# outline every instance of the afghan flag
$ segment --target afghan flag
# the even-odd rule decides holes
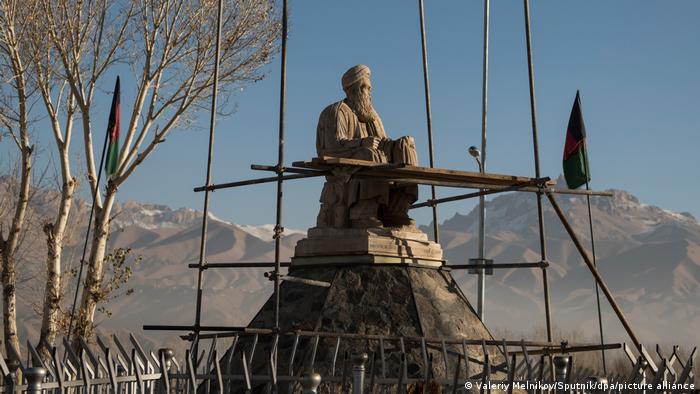
[[[119,143],[120,121],[120,81],[118,76],[117,78],[113,95],[110,113],[108,123],[108,127],[107,131],[109,139],[109,143],[105,165],[105,170],[108,176],[113,175],[117,169],[119,158]]]
[[[566,138],[563,156],[563,167],[564,175],[567,185],[571,189],[575,189],[591,180],[589,170],[585,139],[586,135],[581,109],[579,92],[577,91],[575,99],[570,116],[567,129]]]

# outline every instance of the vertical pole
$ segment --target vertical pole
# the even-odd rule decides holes
[[[535,176],[540,179],[540,168],[537,125],[536,108],[534,77],[534,69],[532,55],[531,37],[530,16],[529,0],[524,0],[524,6],[527,54],[528,65],[529,87],[532,128],[535,169]],[[545,267],[542,267],[543,289],[544,295],[547,341],[552,342],[550,300],[547,271]],[[542,192],[537,192],[537,199],[538,217],[541,259],[543,261],[547,261],[545,236],[544,219],[542,201]]]
[[[430,98],[430,89],[428,73],[427,52],[426,35],[424,17],[424,9],[423,0],[419,0],[420,29],[421,33],[422,63],[423,67],[424,87],[426,107],[426,113],[429,153],[429,162],[430,168],[434,168],[434,151],[432,133],[432,120]],[[438,220],[437,205],[432,205],[434,242],[439,243],[439,233]],[[436,193],[435,186],[431,184],[431,197],[434,201],[436,198]]]
[[[273,329],[278,333],[280,326],[279,319],[280,297],[280,258],[281,236],[284,228],[281,226],[283,207],[284,140],[284,128],[286,85],[286,58],[287,44],[288,22],[288,0],[283,0],[282,33],[281,64],[280,95],[279,120],[278,164],[277,165],[277,204],[276,208],[275,243],[274,293],[274,325]]]
[[[213,151],[216,122],[217,98],[219,74],[221,32],[223,0],[219,0],[217,8],[217,32],[215,50],[214,79],[212,89],[213,90],[211,103],[209,136],[206,177],[205,185],[208,187],[211,183]],[[199,331],[201,323],[202,297],[202,290],[203,272],[206,268],[206,249],[208,222],[208,211],[211,191],[207,188],[204,195],[204,203],[201,234],[198,267],[197,293],[196,304],[196,312],[194,329],[195,337],[194,349],[195,361],[198,354]]]
[[[590,199],[590,195],[586,195],[588,212],[589,222],[589,227],[591,240],[592,256],[592,260],[593,266],[597,267],[597,266],[594,237],[592,217],[591,204]],[[597,312],[598,316],[600,340],[601,346],[604,344],[603,325],[602,320],[601,306],[600,303],[600,293],[598,283],[594,281],[595,285],[596,296]],[[605,350],[601,349],[603,372],[607,377],[607,370],[605,354]],[[588,181],[586,181],[586,190],[590,190]]]
[[[486,140],[487,120],[488,98],[488,59],[489,37],[490,15],[490,0],[484,0],[483,55],[482,94],[482,112],[481,135],[481,160],[480,171],[482,174],[486,172]],[[485,252],[485,196],[481,195],[479,199],[479,244],[478,251],[481,264],[484,264]],[[485,302],[485,269],[481,268],[478,272],[478,295],[477,310],[480,319],[485,322],[484,304]]]

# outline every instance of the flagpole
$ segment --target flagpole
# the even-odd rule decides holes
[[[100,186],[101,177],[103,170],[105,155],[111,129],[105,134],[105,138],[101,155],[100,163],[98,170],[97,178],[92,197],[92,202],[84,244],[77,281],[77,285],[74,294],[74,296],[66,338],[67,342],[70,343],[71,332],[74,320],[75,312],[79,290],[81,285],[81,280],[84,267],[85,259],[94,213],[97,194]],[[64,356],[64,361],[66,356],[67,352]]]
[[[588,212],[589,222],[589,227],[591,240],[592,256],[592,261],[594,266],[597,266],[595,247],[593,227],[591,206],[590,195],[586,195]],[[600,341],[602,345],[604,343],[603,328],[600,300],[599,287],[597,282],[595,282],[596,298],[599,327]],[[604,374],[607,375],[607,371],[605,354],[605,350],[601,349],[602,360],[603,370]],[[589,183],[586,179],[586,190],[590,190]],[[587,157],[586,160],[587,163]]]

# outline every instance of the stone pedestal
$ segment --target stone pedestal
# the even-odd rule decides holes
[[[313,228],[308,231],[308,237],[299,241],[296,246],[292,266],[300,266],[330,264],[413,264],[425,266],[438,267],[443,264],[443,254],[440,245],[428,239],[427,235],[413,226],[406,226],[395,228],[372,228],[364,229],[342,228]]]
[[[288,276],[328,283],[328,288],[295,281],[283,281],[280,288],[279,328],[282,332],[305,331],[346,334],[370,334],[375,339],[355,339],[346,335],[340,340],[332,336],[296,338],[282,337],[277,344],[280,354],[279,369],[286,371],[291,367],[296,371],[310,368],[324,376],[340,376],[350,361],[347,357],[359,351],[377,355],[384,353],[386,376],[398,376],[404,372],[407,379],[423,380],[427,373],[436,378],[454,377],[458,354],[466,352],[470,360],[468,368],[463,364],[457,372],[460,382],[468,377],[477,378],[482,371],[480,360],[484,360],[484,352],[488,353],[492,371],[491,379],[504,379],[506,374],[494,367],[506,361],[504,355],[495,346],[461,345],[461,339],[477,340],[493,338],[455,282],[449,269],[444,269],[440,245],[429,240],[426,234],[411,226],[399,228],[340,229],[328,228],[309,229],[308,238],[298,241]],[[247,326],[253,328],[271,328],[274,323],[274,294]],[[248,340],[238,342],[241,350],[256,347],[265,354],[270,351],[268,343]],[[255,373],[266,373],[268,366],[264,357],[251,366]],[[427,347],[421,347],[422,338],[432,343]],[[291,353],[296,354],[293,365],[288,362]],[[385,339],[380,344],[378,335]],[[405,365],[401,360],[405,355]],[[442,340],[449,342],[441,345]]]

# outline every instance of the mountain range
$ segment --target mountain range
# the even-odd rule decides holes
[[[646,343],[698,344],[700,324],[700,223],[690,214],[673,212],[642,203],[629,192],[612,189],[613,197],[591,197],[597,264],[599,269],[637,333]],[[134,274],[125,287],[133,288],[133,294],[116,297],[107,307],[112,317],[104,315],[98,319],[101,330],[136,331],[156,341],[171,341],[173,333],[141,333],[142,324],[190,324],[194,321],[197,272],[186,265],[198,262],[202,213],[189,208],[173,209],[167,206],[132,202],[116,205],[109,248],[129,248]],[[553,325],[560,333],[575,331],[588,338],[597,338],[596,302],[593,278],[549,204],[545,202],[546,249]],[[486,279],[486,324],[495,332],[529,335],[545,327],[541,269],[499,269]],[[540,257],[535,194],[514,192],[500,195],[486,202],[486,255],[497,263],[538,262]],[[202,325],[242,325],[247,323],[271,293],[271,284],[263,275],[264,269],[249,268],[229,269],[210,269],[204,272]],[[43,283],[32,278],[42,275],[45,247],[40,228],[58,197],[51,189],[37,189],[30,210],[30,228],[22,246],[19,293],[20,329],[26,336],[36,338],[40,321],[34,312],[41,299]],[[274,261],[273,225],[255,226],[231,223],[210,214],[207,249],[207,262]],[[441,243],[449,264],[463,264],[476,255],[478,209],[465,214],[458,214],[440,224]],[[557,195],[558,201],[584,245],[590,245],[586,196]],[[71,225],[72,233],[64,257],[66,268],[76,268],[89,207],[84,201],[76,201]],[[601,293],[606,340],[625,340],[624,331]],[[286,229],[281,241],[282,261],[289,261],[297,241],[305,236],[305,230]],[[476,304],[476,277],[463,270],[455,270],[453,274],[472,303]],[[0,182],[0,196],[7,195],[12,183],[4,177]],[[0,220],[7,221],[9,212],[0,202]]]

